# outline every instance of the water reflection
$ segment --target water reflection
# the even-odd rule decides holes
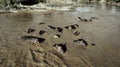
[[[110,5],[102,3],[102,4],[93,5],[89,4],[85,4],[89,6],[82,7],[84,6],[81,7],[78,7],[76,10],[76,11],[81,12],[91,12],[100,11],[104,11],[108,12],[106,11],[113,13],[119,12],[120,10],[120,8],[115,6]],[[91,8],[91,6],[92,6],[92,7]]]
[[[97,9],[104,11],[108,11],[112,12],[112,8],[114,11],[114,8],[112,7],[115,7],[108,4],[101,3],[100,5],[99,3],[99,8]]]
[[[10,27],[12,28],[10,29],[19,28],[17,29],[24,28],[30,25],[33,20],[33,14],[29,12],[21,12],[17,13],[12,13],[5,15],[7,20],[9,21],[3,21],[10,24],[7,24],[9,28]]]
[[[52,18],[53,14],[52,12],[47,12],[42,15],[46,18]]]
[[[12,16],[12,18],[15,18],[12,20],[17,20],[22,21],[29,22],[33,21],[33,17],[32,13],[28,12],[19,12],[21,13],[17,13]]]
[[[103,11],[107,11],[113,13],[120,12],[118,10],[120,9],[118,8],[115,6],[114,6],[107,4],[100,4],[101,10]]]
[[[95,7],[79,7],[75,10],[77,11],[82,12],[94,12],[95,11]]]

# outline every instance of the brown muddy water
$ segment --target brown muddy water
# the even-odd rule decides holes
[[[120,67],[120,35],[120,8],[118,7],[105,5],[103,4],[101,5],[95,5],[92,7],[89,6],[81,7],[76,8],[74,11],[57,11],[53,10],[36,12],[36,11],[29,12],[9,13],[0,13],[0,67]],[[50,29],[48,26],[49,25],[64,27],[72,24],[78,24],[79,26],[80,27],[75,30],[80,31],[80,35],[78,36],[74,36],[72,30],[68,30],[64,29],[62,33],[57,32]],[[24,41],[20,38],[27,35],[32,36],[36,36],[45,38],[47,40],[43,43],[39,44],[34,44],[28,41]],[[56,43],[67,43],[67,52],[63,54],[62,55],[56,52],[52,46]],[[79,38],[83,38],[88,42],[88,46],[84,49],[72,41]],[[77,20],[78,15],[79,16],[83,18],[97,17],[99,19],[96,19],[91,22],[82,22]],[[36,29],[36,31],[32,33],[28,34],[26,30],[30,28],[32,28]],[[56,39],[55,37],[54,39],[54,34],[61,34],[61,38]],[[41,29],[46,31],[46,33],[42,35],[39,35],[39,32]],[[47,22],[43,25],[39,25],[40,22]],[[95,46],[90,45],[94,42]]]

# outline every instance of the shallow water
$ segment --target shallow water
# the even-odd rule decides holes
[[[101,4],[98,5],[86,6],[76,8],[76,10],[72,11],[52,11],[52,10],[41,12],[30,12],[10,13],[1,13],[0,16],[0,46],[1,48],[5,47],[7,49],[11,49],[9,50],[14,51],[14,49],[20,49],[25,50],[29,49],[30,46],[28,44],[30,43],[26,43],[21,40],[21,37],[26,35],[30,35],[34,36],[43,37],[47,39],[46,43],[47,43],[51,48],[53,44],[58,43],[64,42],[67,43],[67,48],[68,48],[67,52],[62,56],[72,59],[73,62],[69,61],[65,61],[72,67],[80,67],[78,66],[83,64],[80,64],[82,63],[89,67],[89,66],[98,67],[102,66],[103,67],[119,67],[120,65],[120,48],[120,35],[119,37],[120,31],[120,8],[118,7]],[[80,31],[80,35],[79,36],[75,36],[73,35],[73,31],[68,30],[64,30],[63,33],[59,33],[49,29],[47,25],[51,25],[56,26],[63,27],[67,25],[71,25],[72,24],[79,24],[80,27],[76,30]],[[74,43],[73,42],[74,39],[79,39],[77,38],[82,38],[86,40],[87,41],[89,45],[84,49]],[[79,16],[83,18],[97,17],[98,19],[95,20],[91,22],[86,23],[78,21],[77,22],[77,17]],[[26,33],[28,28],[34,28],[37,30],[33,33],[29,34]],[[47,32],[47,33],[41,36],[38,34],[41,29],[46,30]],[[63,36],[59,39],[56,39],[52,36],[55,34],[60,34]],[[47,23],[44,25],[39,25],[40,21],[41,23],[42,21]],[[91,46],[91,43],[95,43],[97,45],[95,46]],[[1,56],[0,60],[2,58]],[[68,60],[70,59],[65,59]]]

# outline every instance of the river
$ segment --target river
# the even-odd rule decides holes
[[[115,67],[120,67],[120,35],[120,7],[117,7],[104,4],[94,4],[90,5],[84,5],[81,7],[77,7],[75,10],[71,11],[59,11],[55,10],[41,11],[31,11],[33,12],[28,11],[15,13],[0,13],[0,60],[0,66],[7,67],[11,65],[16,67],[18,64],[18,67],[20,66],[19,63],[22,64],[22,62],[16,63],[18,62],[14,61],[16,58],[20,57],[24,57],[28,55],[25,54],[29,54],[29,49],[34,47],[35,46],[30,46],[31,43],[25,42],[24,43],[21,39],[22,36],[29,35],[34,36],[43,37],[47,39],[45,43],[41,44],[45,46],[42,47],[50,46],[48,47],[50,50],[45,49],[48,51],[54,50],[52,49],[52,45],[56,43],[67,43],[67,52],[62,55],[64,58],[65,59],[60,61],[62,61],[67,60],[63,63],[68,65],[68,67]],[[47,25],[51,25],[55,26],[63,27],[73,24],[78,24],[79,26],[80,27],[76,30],[81,32],[79,36],[74,36],[72,31],[64,29],[63,33],[59,33],[50,29]],[[75,43],[73,43],[73,40],[78,39],[80,38],[81,38],[85,39],[88,43],[88,45],[85,50]],[[77,19],[78,16],[89,19],[91,17],[96,17],[99,19],[96,19],[91,22],[82,22],[77,20],[78,18]],[[36,30],[34,33],[28,34],[27,31],[28,28],[35,28]],[[55,34],[61,34],[61,38],[60,39],[56,39],[52,36]],[[46,34],[42,35],[40,35],[38,34],[41,29],[47,31]],[[33,65],[36,65],[40,67],[38,63],[34,64],[31,59],[28,61],[26,61],[30,64],[31,62],[33,67],[36,67]],[[45,25],[39,25],[40,22],[46,22]],[[94,42],[95,46],[90,45]],[[12,54],[16,51],[17,54]],[[28,64],[23,62],[23,64],[23,65]],[[58,67],[54,64],[53,65],[54,67]],[[23,58],[21,61],[25,61]],[[48,63],[51,64],[52,67],[52,63]],[[49,57],[51,58],[55,57],[53,56],[54,57]],[[28,56],[28,59],[27,60],[30,58]],[[19,51],[24,51],[22,52]]]

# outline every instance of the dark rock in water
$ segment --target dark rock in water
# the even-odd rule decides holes
[[[64,53],[67,51],[67,47],[66,44],[62,43],[58,44],[54,44],[53,47],[55,47],[59,53],[63,54]]]
[[[57,28],[54,26],[48,25],[49,28],[55,30]]]
[[[28,33],[34,32],[36,30],[34,29],[29,28],[27,32]]]
[[[75,37],[76,36],[80,35],[80,33],[81,32],[77,31],[75,32],[74,33]]]
[[[40,22],[39,25],[41,25],[45,24],[45,22]]]
[[[63,32],[63,28],[59,27],[57,27],[57,31],[62,33]]]
[[[40,30],[39,34],[41,35],[45,33],[47,31],[41,30]]]
[[[84,39],[76,39],[78,40],[73,40],[73,42],[81,43],[79,44],[84,47],[88,46],[87,40],[86,42]]]
[[[23,40],[30,40],[31,41],[32,39],[32,43],[34,40],[35,42],[38,41],[39,43],[43,43],[46,39],[44,38],[33,36],[24,36],[20,38]]]

